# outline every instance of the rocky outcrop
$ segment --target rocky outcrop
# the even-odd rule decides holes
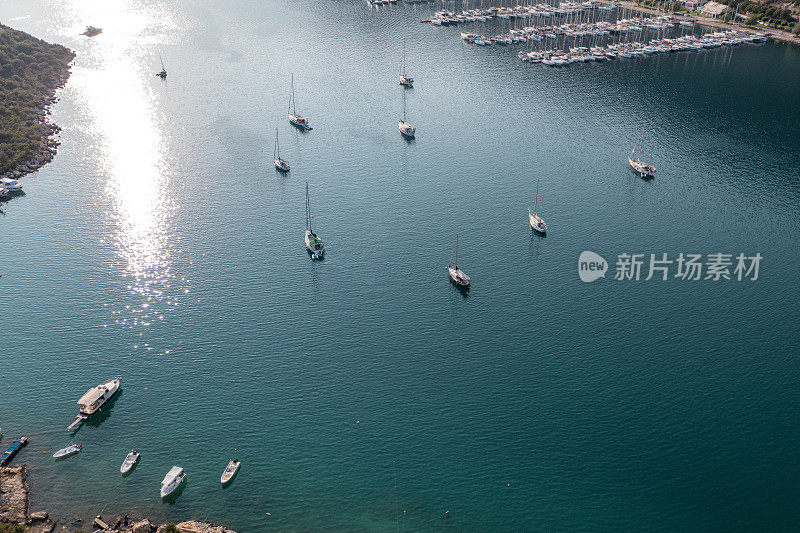
[[[8,522],[27,526],[26,533],[52,533],[56,525],[44,511],[29,513],[29,490],[26,482],[27,472],[26,464],[21,466],[0,468],[0,522]],[[127,517],[118,517],[108,524],[109,528],[102,530],[106,533],[164,533],[166,526],[162,525],[157,527],[146,518],[130,525]],[[235,533],[235,531],[203,521],[187,521],[177,524],[177,528],[184,533]],[[60,531],[70,531],[63,527]]]
[[[26,465],[0,468],[0,521],[3,521],[23,524],[27,521],[29,500],[28,497],[28,488],[26,482]]]
[[[187,521],[176,524],[177,528],[184,533],[235,533],[234,531],[221,526],[216,526],[208,522],[200,521]]]

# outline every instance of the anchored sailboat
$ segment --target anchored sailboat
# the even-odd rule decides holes
[[[535,205],[532,212],[529,208],[529,224],[532,229],[542,234],[546,234],[547,228],[546,224],[542,217],[537,213],[538,203],[539,181],[537,179],[537,190],[536,194]]]
[[[167,73],[164,66],[163,61],[160,54],[159,53],[159,57],[162,68],[162,70],[156,74],[156,75],[162,79],[166,79],[167,75]]]
[[[276,169],[282,172],[287,172],[290,170],[290,166],[288,162],[280,156],[280,150],[278,136],[278,130],[276,127],[276,136],[274,150],[274,165]]]
[[[412,139],[415,137],[415,127],[410,124],[406,122],[406,98],[405,91],[403,91],[403,118],[399,121],[398,128],[399,133],[405,137],[405,138]]]
[[[313,215],[311,214],[310,205],[308,182],[306,182],[306,218],[305,245],[307,250],[313,259],[322,259],[324,252],[324,242],[313,232],[312,223]]]
[[[451,252],[451,257],[447,267],[450,279],[458,286],[467,288],[471,285],[469,276],[464,273],[460,268],[458,264],[459,255],[458,254],[458,241],[459,237],[457,233],[455,247],[453,252]],[[455,256],[455,263],[453,266],[453,259]]]
[[[405,45],[405,41],[403,44],[403,60],[401,65],[401,69],[399,75],[399,84],[405,87],[409,88],[413,88],[414,79],[406,74],[406,62]]]
[[[288,113],[289,122],[296,127],[306,130],[314,129],[309,124],[307,118],[297,114],[293,82],[293,73],[291,76],[291,88]]]
[[[650,160],[646,163],[640,159],[638,155],[634,157],[637,152],[637,147],[639,153],[641,152],[644,144],[644,127],[643,125],[641,138],[639,143],[635,144],[628,159],[630,166],[643,178],[654,177],[656,170],[652,163],[652,147],[651,145]]]

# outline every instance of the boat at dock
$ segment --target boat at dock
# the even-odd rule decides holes
[[[321,238],[319,238],[313,230],[312,223],[313,216],[310,210],[310,204],[308,182],[306,182],[306,217],[305,246],[312,259],[322,259],[324,255],[324,244]]]
[[[530,228],[542,234],[546,234],[547,230],[546,224],[542,217],[537,213],[538,203],[539,182],[537,179],[537,187],[535,204],[532,212],[529,208],[529,224]]]
[[[288,112],[288,117],[290,124],[303,130],[309,130],[314,129],[309,124],[307,118],[296,113],[296,105],[293,81],[293,73],[291,76],[291,88]]]
[[[160,486],[160,495],[162,499],[167,497],[178,489],[186,478],[185,472],[183,468],[178,466],[173,466],[165,476]]]
[[[60,459],[65,458],[78,453],[81,451],[82,446],[77,444],[71,444],[64,448],[59,450],[53,454],[53,458]]]
[[[458,243],[459,237],[457,233],[455,247],[453,252],[451,252],[451,257],[447,267],[449,276],[452,282],[460,287],[469,288],[471,285],[470,277],[461,270],[458,264],[459,257],[458,250]],[[455,263],[452,262],[455,257]]]
[[[278,138],[278,130],[276,127],[276,134],[274,152],[274,165],[277,170],[283,172],[287,172],[290,170],[290,166],[287,160],[283,159],[280,155],[280,150]]]
[[[121,377],[114,377],[99,385],[88,390],[77,402],[79,412],[76,420],[66,429],[71,429],[81,421],[86,419],[101,409],[101,407],[109,401],[118,391],[121,385]]]
[[[24,436],[20,436],[7,450],[0,455],[0,467],[5,466],[15,457],[28,442],[28,438]]]
[[[125,459],[120,467],[121,474],[126,474],[132,470],[137,463],[141,456],[141,454],[135,450],[131,450],[127,455]]]
[[[231,482],[234,477],[237,473],[241,465],[241,461],[236,459],[232,459],[228,464],[221,476],[220,480],[222,485],[225,485]]]

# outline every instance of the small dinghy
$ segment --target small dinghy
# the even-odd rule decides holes
[[[221,476],[220,480],[223,485],[228,484],[234,477],[237,473],[241,465],[241,461],[233,459],[228,464]]]
[[[187,478],[183,468],[174,465],[166,475],[161,484],[160,491],[161,498],[165,498],[174,492],[183,482]]]
[[[81,445],[74,444],[70,444],[69,446],[57,451],[52,456],[57,459],[65,458],[72,455],[76,454],[81,451]]]
[[[141,454],[135,450],[131,450],[127,455],[120,468],[120,472],[124,475],[131,471],[132,469],[137,463],[141,456]]]

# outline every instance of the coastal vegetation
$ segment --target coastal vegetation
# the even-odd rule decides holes
[[[10,523],[4,522],[0,522],[0,533],[25,533],[25,527],[21,525],[17,524]]]
[[[55,126],[47,124],[45,108],[53,102],[55,90],[66,81],[70,64],[75,54],[64,46],[51,44],[25,33],[0,24],[0,175],[12,171],[24,173],[38,167],[51,159],[55,148],[48,142],[49,136],[57,130]]]

